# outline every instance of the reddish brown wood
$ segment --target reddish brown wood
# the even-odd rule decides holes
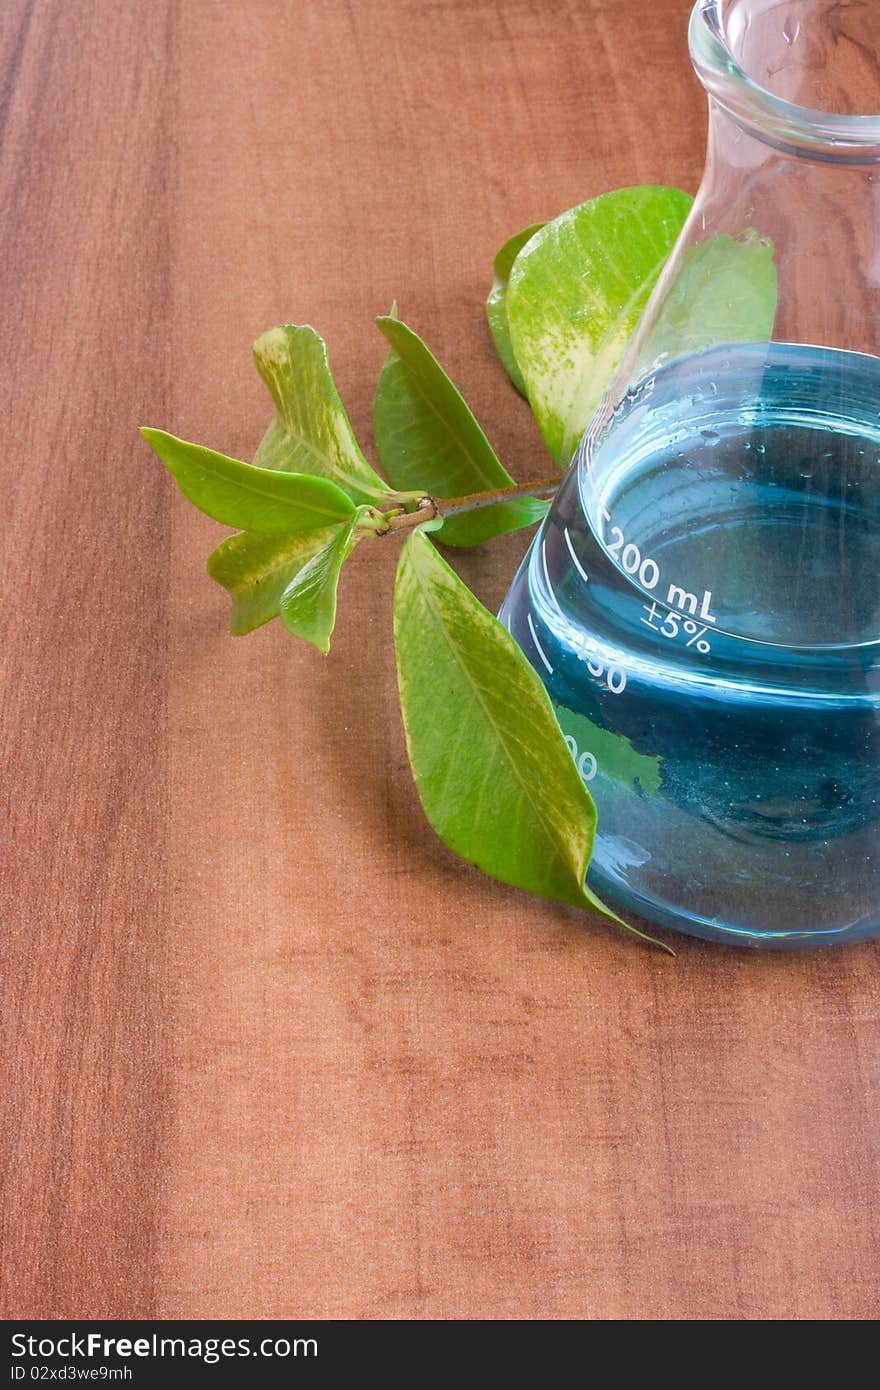
[[[587,918],[510,892],[456,863],[424,825],[408,777],[396,703],[387,611],[394,543],[361,556],[343,583],[339,636],[327,661],[270,627],[241,642],[225,635],[225,600],[202,570],[217,529],[186,508],[134,432],[155,423],[237,454],[254,446],[268,406],[249,361],[249,341],[278,320],[312,321],[327,335],[340,387],[363,437],[384,344],[369,322],[395,298],[459,381],[513,472],[543,471],[537,434],[494,363],[481,312],[492,252],[508,233],[618,183],[660,180],[694,188],[703,163],[704,105],[685,51],[686,0],[507,0],[211,3],[6,0],[0,61],[5,547],[3,755],[8,863],[2,886],[6,1087],[3,1278],[6,1316],[339,1316],[353,1318],[864,1318],[878,1314],[877,948],[798,956],[751,955],[685,942],[676,963],[637,948]],[[486,601],[498,601],[523,543],[515,537],[464,563]]]

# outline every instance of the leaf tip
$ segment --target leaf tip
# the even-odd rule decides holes
[[[328,656],[330,649],[330,634],[313,629],[309,630],[288,613],[282,603],[280,610],[280,615],[283,626],[291,635],[307,643],[318,651],[324,657]]]
[[[287,358],[287,335],[283,326],[275,326],[265,331],[253,342],[253,353],[258,362],[272,362]]]
[[[173,437],[163,430],[152,427],[140,426],[139,432],[144,441],[152,448],[162,462],[170,468],[167,451],[169,441],[173,441]]]

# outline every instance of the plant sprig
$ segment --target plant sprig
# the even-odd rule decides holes
[[[154,430],[142,431],[190,501],[212,518],[239,529],[210,555],[207,572],[232,596],[232,633],[244,634],[278,616],[290,631],[325,652],[330,648],[341,570],[358,543],[403,536],[394,594],[394,634],[402,715],[413,776],[427,819],[449,847],[496,879],[558,901],[599,911],[635,936],[671,950],[620,919],[586,885],[597,811],[565,741],[544,685],[510,634],[470,591],[433,544],[472,546],[540,520],[560,482],[559,470],[579,438],[616,366],[690,207],[689,196],[669,188],[634,188],[604,195],[509,240],[498,254],[487,310],[492,336],[513,383],[529,400],[557,471],[520,484],[509,475],[459,392],[421,338],[393,312],[376,320],[389,345],[373,405],[380,471],[366,460],[333,383],[325,344],[310,326],[284,325],[265,332],[253,348],[257,367],[272,396],[276,412],[250,464]]]

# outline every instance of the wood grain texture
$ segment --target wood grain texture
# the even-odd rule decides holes
[[[865,1318],[878,1314],[878,957],[872,946],[799,956],[745,954],[685,941],[676,964],[637,948],[584,916],[510,892],[455,862],[424,825],[407,772],[395,692],[388,611],[394,548],[371,547],[343,579],[338,637],[326,661],[271,626],[243,641],[226,636],[226,598],[203,574],[217,530],[176,496],[134,431],[150,422],[239,455],[254,447],[269,414],[248,344],[276,321],[311,321],[327,336],[340,389],[363,439],[384,344],[369,322],[395,299],[458,380],[512,472],[540,473],[538,434],[494,361],[481,310],[493,251],[511,231],[622,182],[663,181],[694,189],[703,164],[704,104],[685,51],[686,0],[454,0],[276,1],[6,0],[0,61],[5,560],[2,720],[6,865],[2,888],[5,1055],[3,1305],[7,1316],[710,1319]],[[499,601],[524,542],[513,537],[462,563],[487,602]]]

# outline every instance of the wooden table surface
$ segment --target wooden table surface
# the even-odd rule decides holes
[[[688,0],[287,0],[5,0],[0,75],[5,565],[2,720],[7,862],[2,891],[5,1054],[3,1306],[7,1316],[601,1319],[868,1319],[878,1307],[878,952],[870,946],[811,954],[752,954],[684,941],[677,962],[635,946],[590,918],[505,889],[456,862],[426,827],[410,783],[396,699],[388,607],[396,547],[373,546],[344,577],[336,647],[326,660],[271,625],[245,640],[228,637],[226,597],[203,573],[219,529],[186,506],[135,431],[144,422],[246,457],[269,418],[268,399],[250,363],[250,342],[277,321],[313,322],[324,335],[355,427],[369,444],[371,395],[385,346],[370,321],[396,298],[464,390],[509,468],[523,478],[543,468],[537,432],[494,361],[481,309],[494,250],[513,231],[615,185],[657,181],[695,189],[703,163],[706,109],[685,48]],[[461,561],[485,601],[498,603],[525,542],[520,535]]]

